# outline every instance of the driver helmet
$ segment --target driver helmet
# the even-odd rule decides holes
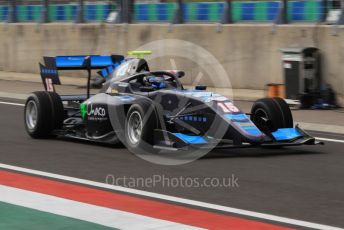
[[[162,77],[150,76],[149,78],[148,76],[148,81],[153,87],[157,89],[161,89],[166,88],[164,81],[164,78]]]

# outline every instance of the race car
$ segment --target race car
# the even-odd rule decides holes
[[[245,113],[230,99],[217,93],[206,91],[207,86],[197,86],[193,89],[185,89],[180,79],[186,74],[182,71],[174,70],[151,71],[144,56],[151,52],[145,51],[134,51],[129,53],[136,58],[126,58],[122,55],[100,56],[95,55],[87,56],[68,56],[44,57],[44,65],[40,64],[41,76],[46,91],[34,92],[28,98],[25,105],[24,119],[27,133],[34,138],[66,137],[111,144],[123,143],[131,152],[144,151],[148,152],[161,150],[170,151],[181,151],[195,148],[200,149],[248,147],[274,147],[321,144],[299,127],[293,125],[292,113],[283,98],[264,98],[256,101],[249,113]],[[60,70],[86,70],[88,74],[87,91],[84,95],[60,95],[56,93],[54,85],[60,84],[59,74]],[[104,80],[99,93],[91,95],[90,90],[92,71],[98,69],[98,73]]]

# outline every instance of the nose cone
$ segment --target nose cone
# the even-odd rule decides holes
[[[249,141],[255,142],[259,142],[263,141],[264,137],[264,135],[255,125],[248,117],[246,114],[242,113],[237,113],[239,114],[223,114],[224,119],[226,119],[235,130],[245,139]]]
[[[263,141],[265,136],[255,125],[249,118],[246,114],[241,111],[231,100],[226,97],[216,93],[204,91],[191,90],[189,91],[183,91],[183,94],[186,96],[197,99],[208,106],[223,120],[228,124],[229,128],[226,135],[228,135],[227,138],[240,138],[244,142],[254,142],[258,143]]]

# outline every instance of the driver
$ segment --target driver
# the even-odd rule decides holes
[[[164,83],[164,78],[162,77],[151,76],[147,77],[148,81],[151,85],[153,87],[156,89],[161,89],[166,88],[165,81]]]

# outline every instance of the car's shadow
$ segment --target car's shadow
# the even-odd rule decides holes
[[[326,154],[323,152],[317,151],[309,145],[309,149],[301,149],[298,147],[285,147],[277,149],[261,148],[257,147],[247,148],[238,148],[218,149],[214,149],[209,152],[199,159],[207,159],[230,158],[256,157],[262,158],[265,157],[277,157],[291,155],[305,155],[322,154]],[[122,143],[114,145],[115,144],[109,144],[97,142],[93,142],[85,140],[79,139],[75,139],[64,137],[60,137],[55,140],[60,141],[65,141],[74,143],[79,144],[84,144],[92,146],[96,146],[104,148],[109,148],[122,150],[126,150],[126,147]],[[184,159],[188,159],[187,155],[186,157],[181,157]],[[301,147],[301,148],[305,148],[305,146]],[[189,156],[192,158],[195,156]],[[169,156],[168,158],[172,157],[173,156]]]
[[[260,157],[258,158],[267,157],[275,157],[291,155],[305,155],[322,154],[326,154],[323,152],[317,151],[313,151],[312,146],[309,146],[310,149],[308,150],[290,147],[285,147],[278,149],[256,148],[242,149],[244,148],[234,149],[215,149],[210,152],[200,159],[219,158],[242,157]]]
[[[123,149],[127,148],[121,143],[117,144],[112,144],[99,142],[86,140],[74,138],[62,137],[62,136],[55,139],[58,141],[64,141],[74,143],[84,144],[94,146],[104,147],[111,148],[119,149]]]

